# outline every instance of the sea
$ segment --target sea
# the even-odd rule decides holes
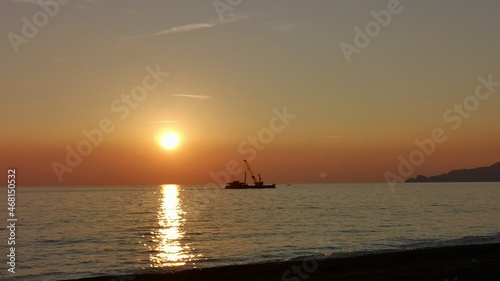
[[[1,214],[5,217],[2,229],[2,269],[0,273],[0,280],[62,280],[105,275],[110,276],[163,272],[228,265],[299,259],[309,257],[343,257],[378,252],[453,245],[495,243],[500,243],[500,183],[424,183],[398,184],[393,190],[385,184],[278,184],[275,189],[250,190],[226,190],[221,187],[199,185],[103,186],[17,187],[16,199],[15,262],[15,273],[8,272],[9,264],[7,192],[5,187],[1,188]]]

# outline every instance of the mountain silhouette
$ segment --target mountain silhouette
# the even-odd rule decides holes
[[[453,170],[447,173],[439,175],[427,177],[426,176],[418,175],[417,177],[406,180],[406,182],[500,182],[500,162],[497,163],[488,167],[482,167],[470,169],[465,169]]]

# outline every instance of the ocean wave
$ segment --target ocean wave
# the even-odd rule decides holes
[[[424,240],[403,245],[399,247],[389,248],[383,248],[366,250],[352,251],[342,251],[330,253],[321,253],[306,255],[302,255],[284,260],[294,261],[313,258],[318,260],[332,258],[345,258],[376,254],[395,252],[428,248],[449,247],[453,246],[468,245],[491,244],[500,243],[500,233],[495,233],[490,235],[474,236],[467,236],[455,239],[445,240]]]

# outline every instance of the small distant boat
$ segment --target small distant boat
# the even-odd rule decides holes
[[[242,182],[238,180],[234,180],[231,182],[226,184],[225,190],[226,189],[255,189],[270,188],[274,188],[277,186],[274,184],[264,184],[259,173],[258,177],[258,181],[252,171],[247,161],[245,159],[244,161],[251,176],[254,182],[254,184],[248,184],[246,181],[246,171],[245,173],[245,177],[243,182]]]

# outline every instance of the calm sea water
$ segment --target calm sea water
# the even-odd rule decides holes
[[[455,244],[500,242],[500,183],[452,183],[447,184],[402,184],[393,192],[384,184],[323,184],[279,185],[275,190],[221,190],[216,187],[205,189],[201,186],[180,186],[176,185],[144,186],[18,187],[17,202],[17,261],[15,275],[7,272],[6,227],[2,228],[4,262],[0,279],[23,280],[55,280],[104,275],[132,274],[200,267],[290,259],[310,255],[348,255],[354,253]],[[2,188],[1,213],[7,219],[6,200],[6,189]]]

